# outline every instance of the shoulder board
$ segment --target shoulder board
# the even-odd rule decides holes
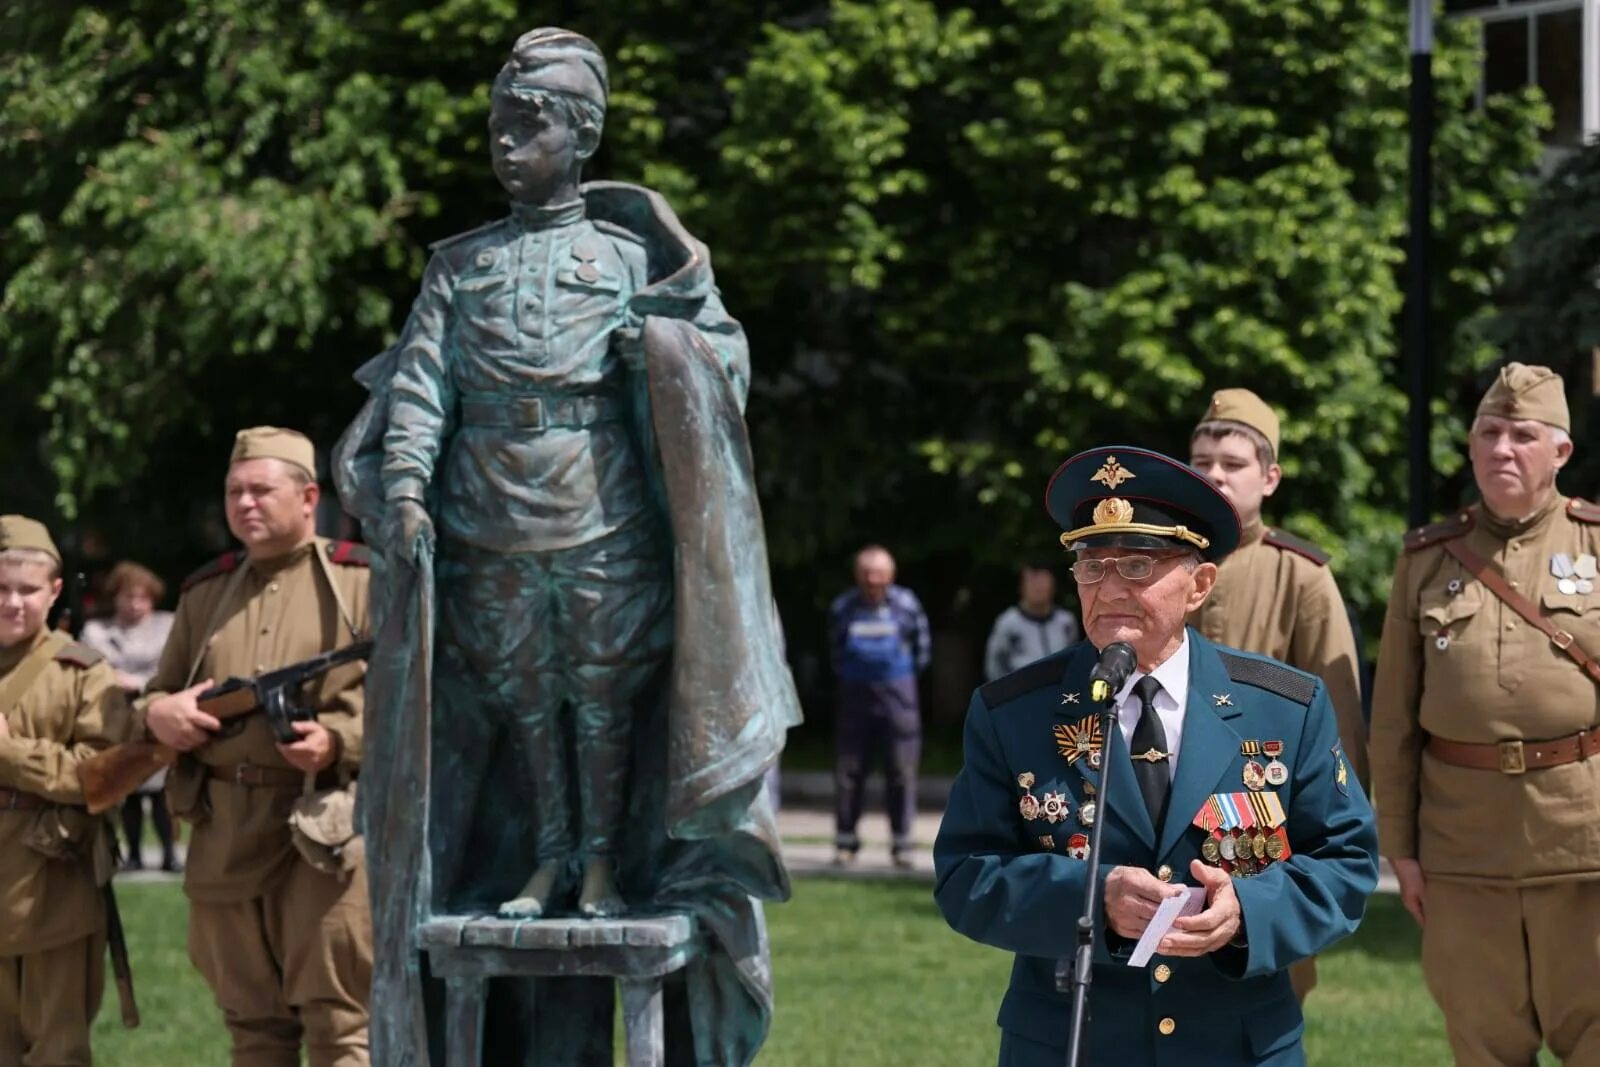
[[[236,569],[244,558],[241,551],[229,551],[204,565],[189,575],[182,584],[181,591],[187,591],[192,587],[211,578],[228,573]]]
[[[1065,668],[1064,661],[1071,650],[1064,650],[1027,665],[982,686],[979,692],[984,703],[990,710],[1031,692],[1057,685],[1061,682]]]
[[[590,219],[591,224],[602,233],[621,238],[640,245],[645,243],[644,238],[628,228],[605,219]]]
[[[1302,671],[1265,659],[1236,654],[1219,649],[1218,652],[1231,679],[1279,695],[1304,706],[1309,706],[1315,693],[1318,678]]]
[[[468,231],[440,239],[432,243],[428,246],[431,251],[440,251],[480,235],[493,228],[502,225],[506,220],[500,219],[492,221]]]
[[[76,642],[68,642],[55,653],[54,660],[83,669],[87,669],[104,660],[103,654]]]
[[[1584,523],[1600,524],[1600,504],[1593,503],[1579,498],[1573,498],[1568,501],[1567,510],[1570,517]]]
[[[1404,551],[1411,552],[1462,536],[1470,532],[1475,524],[1473,512],[1464,509],[1451,518],[1409,531],[1404,538]]]
[[[327,557],[331,563],[348,566],[363,567],[370,567],[370,550],[366,545],[348,541],[333,541],[325,546]]]
[[[1326,566],[1331,557],[1311,542],[1276,528],[1267,528],[1263,541],[1278,548],[1292,552],[1310,560],[1318,566]]]

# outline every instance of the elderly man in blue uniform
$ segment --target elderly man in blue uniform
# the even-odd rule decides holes
[[[1079,453],[1058,469],[1047,490],[1047,508],[1072,552],[1088,641],[983,686],[972,699],[965,729],[965,756],[935,846],[937,903],[954,930],[1017,954],[1000,1015],[1002,1066],[1057,1067],[1065,1061],[1071,998],[1055,988],[1056,960],[1072,953],[1102,772],[1115,778],[1104,830],[1085,1063],[1246,1065],[1303,1063],[1303,1020],[1286,968],[1354,931],[1377,879],[1376,839],[1371,810],[1341,750],[1332,705],[1321,680],[1268,658],[1215,645],[1183,623],[1212,589],[1218,561],[1240,541],[1239,517],[1219,491],[1189,466],[1145,449],[1112,446]],[[1090,674],[1104,648],[1117,641],[1133,646],[1138,664],[1116,695],[1118,726],[1106,738],[1090,696]],[[1128,966],[1129,953],[1163,900],[1186,884],[1205,888],[1203,910],[1176,920],[1144,967]]]

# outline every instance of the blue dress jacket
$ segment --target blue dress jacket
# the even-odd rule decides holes
[[[1377,879],[1377,841],[1371,808],[1341,752],[1330,699],[1318,678],[1264,657],[1215,645],[1190,629],[1190,682],[1180,750],[1164,825],[1152,827],[1119,730],[1113,730],[1099,759],[1114,775],[1111,813],[1104,828],[1085,1063],[1182,1067],[1303,1063],[1302,1016],[1285,968],[1355,931]],[[1000,1010],[1002,1067],[1062,1067],[1068,1037],[1071,997],[1055,990],[1055,961],[1073,953],[1087,863],[1075,855],[1088,832],[1082,805],[1098,800],[1100,772],[1083,754],[1069,764],[1056,728],[1066,731],[1064,748],[1099,709],[1089,698],[1089,674],[1099,654],[1087,641],[987,684],[975,693],[966,719],[963,768],[954,785],[935,845],[936,902],[952,928],[977,941],[1016,953],[1010,984]],[[1139,866],[1176,883],[1195,884],[1189,869],[1208,833],[1192,821],[1214,794],[1275,796],[1291,854],[1233,882],[1242,909],[1245,944],[1195,958],[1154,956],[1142,969],[1125,965],[1132,943],[1104,929],[1104,880],[1115,865]],[[1280,785],[1250,791],[1244,780],[1248,762],[1266,766],[1262,744],[1278,752]]]

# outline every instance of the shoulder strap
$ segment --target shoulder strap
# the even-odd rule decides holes
[[[1575,520],[1591,524],[1600,523],[1600,504],[1596,504],[1580,498],[1572,498],[1568,501],[1567,510],[1569,515]]]
[[[1405,551],[1410,552],[1462,536],[1470,532],[1475,524],[1471,510],[1463,510],[1452,518],[1412,530],[1405,534],[1403,541]]]
[[[362,640],[363,634],[355,624],[353,617],[332,573],[329,555],[339,550],[338,546],[330,544],[325,551],[319,544],[313,554],[318,562],[318,568],[331,592],[342,620],[353,640],[357,641]]]
[[[1554,645],[1569,656],[1595,683],[1600,683],[1600,664],[1577,644],[1572,634],[1560,629],[1539,611],[1535,604],[1513,589],[1490,563],[1470,550],[1460,540],[1451,540],[1444,544],[1445,549],[1456,558],[1498,598],[1551,640]]]
[[[1292,552],[1309,560],[1318,566],[1327,566],[1330,556],[1313,543],[1277,528],[1268,528],[1265,532],[1263,541],[1280,549]]]
[[[44,669],[64,646],[64,642],[53,633],[27,654],[0,686],[0,716],[6,714],[28,691]]]

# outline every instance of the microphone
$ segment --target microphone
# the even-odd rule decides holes
[[[1091,673],[1091,699],[1097,703],[1103,703],[1120,690],[1137,665],[1135,650],[1126,642],[1114,642],[1105,647]]]

